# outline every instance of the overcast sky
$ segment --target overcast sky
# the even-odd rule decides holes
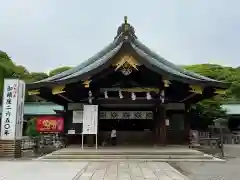
[[[136,34],[141,41],[150,48],[169,60],[177,64],[214,63],[230,66],[240,66],[240,1],[238,0],[126,0],[46,0],[0,0],[0,49],[8,53],[16,63],[26,66],[29,71],[43,71],[47,72],[54,68],[67,65],[74,66],[90,57],[100,50],[112,40],[116,34],[117,28],[123,21],[123,17],[127,15],[130,23],[135,28]]]

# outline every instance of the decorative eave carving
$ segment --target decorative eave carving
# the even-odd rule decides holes
[[[28,95],[31,95],[29,96],[34,95],[39,95],[40,94],[40,90],[38,89],[34,90],[32,90],[28,91]]]
[[[135,58],[130,55],[125,55],[121,57],[116,63],[112,64],[115,68],[116,66],[115,71],[119,70],[125,75],[130,75],[133,70],[137,70],[138,71],[137,65],[138,67],[139,65],[139,64],[135,59]]]
[[[60,94],[66,92],[64,89],[65,89],[65,85],[61,85],[57,86],[52,89],[52,93],[53,95]]]
[[[203,88],[200,86],[194,85],[190,85],[191,90],[190,91],[194,93],[201,94],[203,93]]]
[[[85,88],[89,88],[90,86],[90,84],[92,80],[86,80],[81,84],[83,84]]]
[[[165,88],[169,87],[171,83],[169,80],[165,79],[162,80],[162,81]]]
[[[219,95],[223,95],[226,94],[226,90],[222,89],[215,89],[215,93]]]

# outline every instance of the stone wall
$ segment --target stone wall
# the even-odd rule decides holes
[[[4,157],[19,158],[22,156],[21,144],[21,140],[0,140],[0,157]]]

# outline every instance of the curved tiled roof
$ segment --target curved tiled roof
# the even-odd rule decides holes
[[[28,85],[28,88],[33,88],[45,86],[45,85],[54,83],[59,84],[67,84],[81,80],[84,80],[87,76],[91,76],[103,70],[111,65],[108,61],[119,51],[124,43],[130,44],[137,54],[142,58],[141,63],[147,67],[171,80],[176,80],[184,82],[191,84],[206,84],[217,87],[224,88],[228,87],[229,84],[218,81],[184,69],[168,61],[151,50],[146,46],[140,42],[135,34],[134,28],[129,24],[125,22],[118,29],[117,35],[112,42],[102,50],[90,58],[79,65],[66,71],[56,75],[34,83]],[[125,28],[126,24],[129,27],[127,32]]]
[[[114,49],[117,45],[117,39],[116,39],[104,48],[99,52],[97,53],[93,56],[87,60],[83,62],[77,66],[70,69],[61,73],[55,75],[47,78],[40,81],[34,83],[46,82],[51,81],[55,81],[64,78],[80,71],[84,68],[90,65],[101,58]]]

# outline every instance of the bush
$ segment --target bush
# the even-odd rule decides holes
[[[37,133],[36,126],[36,118],[34,118],[32,119],[27,122],[26,135],[30,137],[37,137],[41,134],[38,132]]]

